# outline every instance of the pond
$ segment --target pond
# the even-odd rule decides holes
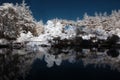
[[[104,80],[102,79],[111,80],[120,80],[120,76],[119,78],[120,72],[120,62],[119,49],[99,49],[93,48],[89,49],[85,49],[78,47],[68,47],[60,48],[50,47],[46,47],[34,46],[34,49],[33,47],[29,47],[21,49],[17,49],[5,48],[0,49],[0,80],[52,80],[50,79],[57,80],[69,79],[74,80],[79,79],[83,80],[87,79],[94,80]]]

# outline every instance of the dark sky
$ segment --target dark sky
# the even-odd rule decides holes
[[[69,19],[76,20],[78,16],[79,17],[82,18],[85,12],[86,12],[90,15],[94,15],[95,12],[106,12],[110,13],[112,10],[116,10],[120,9],[120,0],[26,0],[27,3],[30,7],[34,17],[35,17],[35,19],[39,20],[41,19],[45,21],[48,21],[46,20],[56,18],[65,19]],[[1,3],[6,2],[10,2],[14,3],[18,2],[19,3],[23,1],[21,0],[0,0]]]

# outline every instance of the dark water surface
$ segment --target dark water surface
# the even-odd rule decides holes
[[[120,79],[119,75],[120,77],[120,73],[118,71],[114,70],[115,71],[110,70],[109,66],[108,66],[105,68],[97,68],[99,67],[95,68],[93,66],[95,65],[89,65],[86,67],[85,67],[80,63],[71,64],[66,62],[64,62],[61,66],[57,67],[59,66],[55,66],[51,68],[46,68],[44,62],[40,62],[40,60],[36,60],[34,64],[33,63],[33,67],[30,72],[31,73],[28,77],[27,75],[27,80],[39,80],[41,79],[50,80],[54,79],[52,80],[62,80],[66,79],[75,80],[81,79],[79,80],[84,80],[88,79],[93,80],[104,80],[102,79],[111,80],[118,80]]]
[[[98,80],[120,80],[120,65],[119,56],[115,57],[114,58],[108,55],[107,56],[108,51],[110,53],[111,50],[104,50],[100,54],[100,52],[95,52],[95,49],[91,50],[87,49],[81,49],[81,51],[76,51],[76,49],[73,49],[75,50],[69,48],[65,49],[62,49],[44,48],[27,49],[15,50],[17,49],[7,49],[3,48],[5,49],[0,49],[0,80],[62,80],[66,79],[75,80]],[[99,54],[94,55],[93,54],[94,53],[99,53]],[[92,53],[92,55],[92,56],[88,54]],[[63,57],[58,57],[61,56]],[[117,49],[116,51],[118,51]],[[104,52],[106,51],[106,53]]]

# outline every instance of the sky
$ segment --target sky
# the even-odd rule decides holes
[[[102,13],[106,12],[110,14],[112,10],[116,10],[120,9],[120,0],[26,0],[26,2],[30,8],[35,19],[38,20],[43,20],[45,22],[50,19],[58,18],[61,19],[75,20],[79,17],[81,20],[82,18],[84,14],[84,13],[88,13],[88,15],[92,15],[93,16],[95,12]],[[21,3],[23,1],[21,0],[0,0],[0,4],[1,4],[5,2],[17,3]]]

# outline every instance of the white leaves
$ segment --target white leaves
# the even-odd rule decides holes
[[[33,36],[31,32],[29,32],[26,34],[21,32],[20,36],[21,37],[17,38],[17,42],[20,42],[29,41]]]
[[[48,34],[53,37],[59,37],[62,33],[62,26],[60,22],[55,22],[51,20],[50,22],[50,19],[47,23],[47,24],[44,29],[45,30],[45,34]]]
[[[35,29],[36,26],[36,22],[34,20],[32,14],[31,16],[31,11],[30,11],[28,6],[25,5],[27,4],[23,2],[22,5],[18,4],[14,5],[11,3],[5,3],[1,6],[0,7],[0,25],[1,23],[0,28],[1,35],[3,35],[2,38],[9,39],[15,39],[19,37],[21,33],[19,32],[25,31],[27,33],[29,30],[32,34],[36,35],[36,33],[37,33]]]
[[[34,20],[33,16],[31,15],[31,11],[29,10],[29,6],[26,6],[26,4],[23,0],[22,4],[19,5],[19,4],[14,5],[10,3],[6,3],[1,6],[0,7],[0,18],[4,19],[3,21],[7,23],[7,25],[5,24],[0,23],[2,25],[0,26],[8,27],[9,24],[9,27],[16,27],[17,33],[18,31],[17,35],[19,36],[20,32],[23,30],[27,31],[25,32],[31,31],[31,33],[35,32],[31,29],[36,29],[36,34],[37,33],[39,38],[38,38],[39,40],[42,33],[43,32],[46,39],[43,40],[51,40],[56,37],[60,37],[60,39],[71,39],[75,37],[76,35],[76,31],[77,27],[79,27],[86,26],[79,31],[83,32],[82,31],[86,33],[84,34],[79,33],[82,37],[84,39],[90,39],[89,33],[90,34],[98,36],[96,37],[98,38],[107,37],[112,34],[119,35],[119,34],[118,30],[116,33],[116,28],[120,28],[119,23],[120,25],[120,10],[118,11],[112,11],[112,13],[109,17],[107,14],[108,13],[101,14],[97,14],[94,16],[90,16],[85,13],[84,18],[83,20],[78,20],[77,22],[70,20],[60,20],[58,19],[48,20],[46,25],[43,24],[43,23],[35,21]],[[7,30],[5,30],[10,28],[4,28],[5,32],[5,34],[10,34],[8,33],[10,32],[6,33]],[[67,29],[65,29],[66,26],[70,27]],[[0,30],[2,30],[1,28]],[[9,20],[11,21],[8,21]],[[17,21],[14,21],[15,20]],[[11,22],[13,23],[10,23]]]
[[[84,35],[83,34],[82,39],[86,40],[90,40],[90,36],[88,35]]]

